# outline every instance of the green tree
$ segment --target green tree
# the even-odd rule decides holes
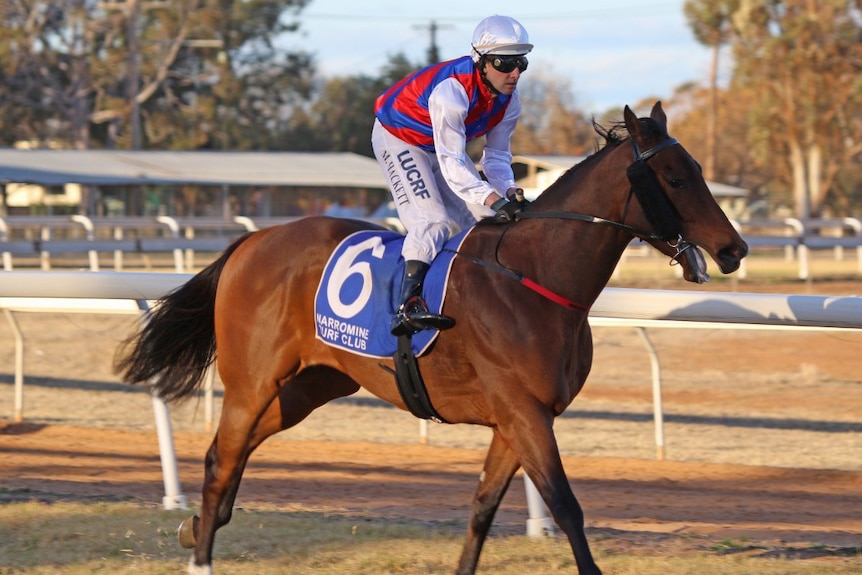
[[[518,89],[522,107],[522,112],[512,142],[513,153],[521,154],[544,155],[586,155],[595,151],[599,139],[593,128],[592,121],[577,109],[572,90],[568,82],[551,73],[534,73],[532,70],[519,81]]]
[[[69,0],[12,0],[0,4],[0,31],[4,39],[0,51],[0,119],[4,140],[52,137],[80,148],[98,145],[132,147],[189,148],[200,147],[265,147],[272,142],[271,134],[292,107],[304,103],[310,93],[313,63],[307,54],[290,53],[278,47],[276,39],[299,28],[294,19],[308,0],[178,0],[173,2]],[[9,118],[25,118],[15,126]]]
[[[774,162],[763,162],[753,153],[749,144],[749,138],[752,131],[749,116],[755,98],[751,92],[733,86],[728,89],[719,89],[716,93],[696,81],[678,87],[668,101],[665,109],[674,114],[672,135],[678,138],[693,157],[699,160],[706,157],[707,147],[706,128],[709,124],[713,97],[718,99],[716,122],[722,128],[716,131],[714,145],[715,155],[714,174],[708,180],[750,189],[750,201],[766,200],[767,190],[774,177],[773,168]],[[748,213],[732,214],[736,217],[746,217]]]
[[[295,19],[309,0],[221,0],[221,9],[227,16],[219,21],[217,36],[223,41],[226,48],[220,69],[223,73],[215,77],[206,103],[214,109],[210,116],[214,120],[206,147],[225,149],[272,149],[277,147],[279,136],[293,115],[308,105],[315,89],[315,71],[313,59],[308,53],[291,51],[282,48],[284,35],[298,31],[301,24]]]
[[[710,96],[707,121],[704,175],[708,180],[713,180],[715,176],[716,150],[716,125],[718,114],[718,80],[719,60],[721,48],[729,42],[732,34],[732,16],[739,7],[739,0],[685,0],[683,9],[689,26],[698,42],[713,49],[710,70]]]
[[[741,89],[754,96],[748,115],[749,142],[759,161],[769,163],[774,158],[781,158],[786,168],[773,170],[775,174],[784,177],[791,191],[796,214],[803,218],[820,216],[829,201],[829,193],[840,194],[843,188],[831,186],[842,170],[851,169],[862,150],[862,123],[857,112],[862,101],[862,85],[859,74],[862,63],[862,45],[859,41],[862,30],[858,16],[861,2],[841,0],[742,0],[738,9],[733,15],[735,68],[734,73],[734,89]],[[842,198],[831,198],[833,205],[847,204]]]
[[[82,0],[26,3],[17,0],[0,4],[3,20],[0,26],[4,40],[0,45],[0,69],[3,77],[0,87],[0,114],[4,119],[4,141],[9,144],[19,139],[35,140],[50,137],[64,137],[63,124],[71,126],[70,140],[75,141],[79,147],[86,147],[86,140],[81,141],[80,134],[85,115],[84,91],[82,87],[88,82],[90,71],[86,64],[86,48],[89,40],[96,32],[86,19],[86,8]]]
[[[397,81],[420,68],[419,64],[412,63],[401,53],[389,58],[377,77],[362,75],[333,78],[323,81],[308,110],[297,110],[287,122],[279,137],[280,149],[299,150],[352,152],[373,157],[370,140],[374,117],[374,105],[377,97]]]

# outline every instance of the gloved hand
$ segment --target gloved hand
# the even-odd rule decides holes
[[[520,206],[522,210],[527,208],[530,204],[531,202],[528,200],[522,197],[522,199],[518,200],[513,200],[513,202],[518,203]]]
[[[511,201],[505,198],[501,198],[492,204],[491,208],[495,211],[494,220],[501,223],[511,222],[515,221],[517,213],[521,212],[524,206],[521,201]]]
[[[524,190],[519,187],[515,187],[507,189],[506,196],[510,201],[515,201],[526,207],[530,202],[525,199]]]
[[[524,191],[521,187],[517,187],[515,188],[510,188],[507,192],[506,197],[511,201],[520,204],[522,210],[527,208],[530,204],[530,201],[525,198]]]

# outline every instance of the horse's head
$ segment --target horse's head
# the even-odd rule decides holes
[[[730,273],[738,269],[741,259],[747,255],[748,247],[732,225],[713,197],[701,172],[700,166],[676,139],[669,137],[667,130],[667,119],[660,102],[656,102],[648,118],[637,118],[627,105],[624,110],[624,122],[630,136],[630,145],[627,174],[632,189],[623,212],[624,223],[637,229],[648,231],[649,235],[637,234],[659,250],[673,258],[683,266],[685,280],[700,283],[708,280],[705,261],[698,247],[705,249],[716,262],[723,273]]]
[[[699,248],[708,252],[724,274],[736,271],[749,249],[719,206],[709,189],[698,164],[676,139],[668,136],[667,119],[660,102],[656,102],[649,117],[638,119],[627,105],[624,110],[624,122],[609,129],[596,125],[596,131],[606,139],[605,146],[566,172],[542,193],[528,209],[516,215],[516,220],[535,219],[555,219],[574,220],[616,228],[616,234],[604,236],[610,249],[589,252],[589,256],[617,260],[633,237],[645,240],[683,266],[685,280],[697,283],[708,281],[706,262]],[[580,227],[574,236],[556,235],[554,241],[563,242],[575,240],[583,253],[586,230]],[[620,134],[624,127],[627,137]],[[594,235],[591,241],[599,241]]]

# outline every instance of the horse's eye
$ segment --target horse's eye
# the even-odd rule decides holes
[[[684,187],[685,187],[685,181],[681,179],[675,178],[670,180],[670,186],[675,189],[680,189]]]

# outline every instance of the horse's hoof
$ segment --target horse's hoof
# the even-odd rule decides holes
[[[191,557],[188,567],[188,575],[213,575],[213,570],[212,565],[205,565],[201,566],[196,564],[194,560],[194,556]]]
[[[184,548],[194,548],[196,544],[196,536],[199,520],[199,516],[192,516],[182,522],[178,529],[178,538],[180,545]]]

